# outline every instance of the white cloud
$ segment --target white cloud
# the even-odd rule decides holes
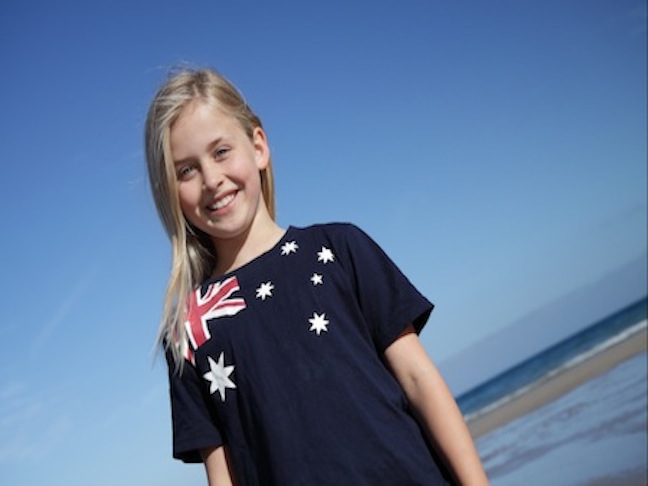
[[[40,329],[32,341],[30,350],[32,358],[36,357],[50,337],[56,332],[61,325],[67,318],[73,308],[89,287],[96,273],[96,267],[92,267],[72,288],[56,310],[54,314]]]
[[[6,384],[0,391],[0,464],[13,462],[32,461],[50,454],[63,441],[71,427],[71,421],[63,415],[57,415],[56,405],[60,401],[56,396],[29,392],[29,388],[26,383],[13,381]]]

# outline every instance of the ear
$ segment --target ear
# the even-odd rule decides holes
[[[266,135],[264,131],[261,127],[255,127],[252,137],[252,142],[255,152],[255,158],[256,164],[259,170],[264,170],[268,166],[270,159],[270,151]]]

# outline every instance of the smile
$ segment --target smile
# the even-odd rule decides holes
[[[233,192],[219,199],[212,204],[206,207],[210,210],[214,211],[218,210],[228,205],[235,197],[237,192]]]

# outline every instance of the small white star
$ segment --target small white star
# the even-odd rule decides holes
[[[256,298],[260,298],[264,301],[266,297],[272,297],[272,290],[274,289],[274,285],[269,281],[268,282],[262,283],[259,288],[256,289]]]
[[[298,244],[294,240],[290,242],[286,242],[281,248],[281,254],[284,255],[288,255],[291,253],[296,253],[298,248]]]
[[[323,284],[323,276],[319,274],[315,273],[314,273],[310,279],[314,286],[320,285]]]
[[[320,261],[324,263],[325,264],[329,262],[333,262],[334,260],[334,256],[331,250],[330,249],[323,246],[321,251],[317,253],[318,255],[318,261]]]
[[[320,315],[314,312],[313,317],[308,320],[311,324],[310,331],[314,331],[317,333],[318,337],[322,331],[328,332],[327,328],[329,321],[325,317],[325,312]]]
[[[235,390],[236,386],[229,378],[234,369],[234,366],[224,366],[224,353],[221,352],[217,364],[212,358],[208,356],[208,360],[210,367],[210,371],[204,374],[202,377],[210,382],[210,394],[214,394],[217,390],[221,396],[221,401],[225,401],[225,394],[226,388],[231,388]]]

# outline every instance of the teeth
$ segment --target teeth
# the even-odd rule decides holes
[[[209,206],[208,205],[208,209],[213,210],[217,210],[221,208],[226,206],[228,204],[234,199],[235,195],[236,194],[232,193],[218,200],[213,204]]]

